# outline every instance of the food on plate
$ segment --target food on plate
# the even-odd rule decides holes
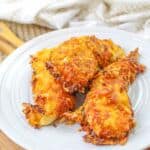
[[[24,107],[23,112],[30,125],[37,128],[54,123],[58,119],[60,124],[62,120],[68,123],[79,123],[81,126],[81,130],[87,132],[83,139],[87,142],[99,145],[105,145],[122,144],[126,143],[129,134],[135,125],[134,116],[129,96],[128,95],[128,87],[136,78],[139,73],[143,73],[145,69],[144,65],[138,63],[139,54],[137,49],[131,52],[126,57],[124,50],[110,40],[103,39],[99,39],[94,36],[83,36],[72,38],[62,43],[56,47],[42,50],[31,57],[31,65],[33,70],[32,77],[32,90],[34,97],[34,104],[24,103]],[[77,94],[85,96],[83,104],[78,107],[80,108],[75,108],[75,104],[77,103]]]
[[[110,40],[101,40],[97,38],[94,36],[82,36],[80,37],[75,37],[68,40],[64,42],[58,46],[52,49],[50,56],[50,60],[48,61],[47,61],[46,65],[51,74],[61,83],[65,91],[69,92],[70,93],[79,92],[84,93],[86,88],[93,79],[100,68],[103,68],[109,64],[125,56],[123,49],[122,49],[117,45]]]
[[[137,50],[131,52],[128,56],[111,64],[102,70],[93,81],[89,92],[87,93],[84,104],[76,111],[72,113],[65,112],[64,117],[68,120],[80,123],[81,125],[81,130],[86,131],[86,135],[84,137],[85,141],[91,143],[98,145],[103,145],[122,144],[126,143],[128,136],[130,132],[135,126],[135,121],[133,115],[133,111],[131,105],[130,99],[127,93],[128,87],[135,79],[137,74],[144,72],[145,67],[138,63],[138,57],[139,55]]]
[[[52,123],[62,115],[65,111],[72,110],[74,107],[74,97],[63,90],[62,86],[58,83],[45,67],[45,64],[48,59],[51,52],[49,49],[45,49],[32,56],[31,61],[31,65],[33,70],[32,79],[32,92],[33,90],[35,104],[34,105],[26,103],[23,104],[24,108],[24,110],[23,111],[30,125],[36,128],[47,125]]]

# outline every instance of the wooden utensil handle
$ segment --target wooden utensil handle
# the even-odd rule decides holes
[[[23,41],[16,36],[7,26],[7,25],[2,22],[0,22],[0,51],[4,52],[7,56],[8,55],[12,52],[18,47],[23,44]]]

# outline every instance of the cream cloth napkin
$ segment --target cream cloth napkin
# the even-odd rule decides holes
[[[32,24],[32,23],[48,27],[54,29],[58,29],[69,26],[92,25],[107,26],[114,27],[128,31],[133,32],[139,33],[142,37],[146,38],[150,38],[150,0],[44,0],[40,1],[36,0],[0,0],[0,19],[26,24]]]

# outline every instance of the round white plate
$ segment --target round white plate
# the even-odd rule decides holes
[[[125,149],[129,150],[134,149],[142,149],[150,145],[150,68],[149,70],[150,62],[150,44],[147,42],[135,37],[135,35],[118,30],[105,28],[91,27],[84,27],[80,28],[71,28],[48,33],[38,37],[28,42],[19,48],[2,63],[0,70],[0,128],[13,140],[20,145],[29,150],[104,150],[111,149],[115,150],[120,149],[124,150]],[[79,36],[82,35],[95,35],[100,38],[109,38],[120,45],[128,52],[139,46],[140,54],[141,54],[140,61],[147,66],[147,70],[144,74],[140,75],[134,83],[129,89],[129,93],[135,114],[137,125],[134,131],[130,134],[128,142],[123,146],[118,145],[116,146],[97,146],[84,142],[82,138],[85,132],[78,132],[79,125],[70,126],[60,125],[56,128],[52,126],[45,127],[41,129],[34,129],[28,125],[27,121],[26,121],[22,112],[22,102],[32,102],[32,95],[30,82],[31,80],[31,68],[29,64],[30,55],[43,48],[52,47],[69,38],[75,36]]]

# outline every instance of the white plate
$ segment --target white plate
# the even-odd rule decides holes
[[[93,27],[85,27],[83,28],[72,28],[48,33],[38,37],[29,42],[28,42],[18,49],[3,62],[0,69],[0,128],[13,140],[17,143],[29,150],[104,150],[111,149],[115,150],[120,149],[125,149],[129,150],[134,149],[142,149],[150,145],[150,68],[149,70],[150,62],[150,44],[136,37],[132,34],[117,30],[113,29]],[[135,114],[137,125],[133,133],[130,134],[128,142],[123,146],[118,145],[116,146],[97,146],[87,143],[83,142],[82,137],[85,134],[82,132],[78,132],[79,125],[70,126],[60,125],[56,128],[52,126],[45,127],[41,129],[34,129],[29,126],[23,115],[21,106],[22,102],[32,102],[32,97],[30,81],[31,81],[31,68],[29,64],[30,55],[43,48],[52,47],[69,38],[73,36],[78,36],[81,35],[95,35],[100,38],[110,38],[114,41],[120,45],[128,52],[139,46],[141,56],[139,61],[147,66],[147,71],[142,75],[140,75],[136,81],[130,88],[129,93]]]

